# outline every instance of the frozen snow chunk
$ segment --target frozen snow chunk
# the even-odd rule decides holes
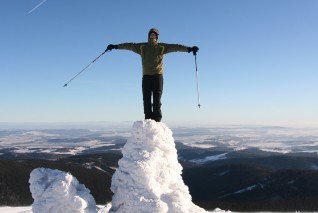
[[[87,188],[83,184],[79,184],[78,180],[70,174],[62,171],[45,168],[37,168],[31,172],[29,181],[30,185],[30,190],[32,194],[34,201],[32,208],[33,213],[77,213],[97,213],[97,207],[94,199]]]

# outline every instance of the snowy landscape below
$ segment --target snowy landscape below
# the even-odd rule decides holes
[[[110,187],[114,191],[115,185],[111,187],[111,180],[116,168],[135,168],[130,177],[133,182],[143,180],[150,184],[155,186],[153,179],[165,185],[161,191],[160,185],[152,188],[150,203],[163,202],[168,206],[173,204],[172,200],[181,196],[173,196],[167,199],[168,191],[173,191],[170,185],[177,185],[183,194],[187,191],[195,204],[211,211],[217,208],[234,211],[314,211],[318,209],[316,202],[318,195],[318,186],[316,182],[318,175],[318,158],[317,153],[318,131],[314,129],[301,129],[277,127],[243,127],[237,126],[217,128],[174,128],[172,142],[170,147],[160,147],[166,151],[152,152],[156,145],[161,146],[158,141],[150,146],[152,140],[143,135],[145,141],[138,142],[139,147],[135,149],[128,142],[132,140],[136,142],[140,135],[133,140],[134,132],[141,132],[125,128],[93,129],[65,129],[19,130],[0,130],[0,158],[1,196],[5,198],[0,205],[5,206],[29,206],[16,208],[2,207],[1,212],[30,212],[30,206],[34,200],[30,196],[28,181],[32,170],[39,167],[44,167],[69,172],[90,190],[97,204],[100,212],[105,204],[112,201]],[[140,171],[132,165],[126,166],[135,159],[143,171],[160,165],[159,171],[163,170],[167,172],[168,176],[148,171],[152,178],[140,176]],[[175,160],[174,164],[159,164],[152,156],[161,156],[160,162],[174,162],[171,158]],[[163,183],[170,179],[179,180],[178,183]],[[122,178],[115,173],[114,177],[127,181],[128,177]],[[165,134],[170,131],[162,122]],[[152,160],[145,163],[140,157]],[[166,197],[163,201],[158,198]],[[14,182],[18,178],[20,183]],[[154,195],[158,196],[157,200]]]

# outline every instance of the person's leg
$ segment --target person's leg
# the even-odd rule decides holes
[[[163,90],[163,76],[161,75],[155,75],[154,78],[154,82],[153,87],[154,85],[153,96],[153,116],[152,116],[155,121],[160,122],[162,118],[161,105],[161,98]]]
[[[152,87],[151,76],[149,76],[145,75],[144,77],[143,75],[142,82],[143,100],[144,109],[145,119],[152,119],[152,108],[151,99]]]

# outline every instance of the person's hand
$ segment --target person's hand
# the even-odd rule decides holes
[[[192,46],[194,47],[189,47],[188,50],[189,54],[190,52],[194,52],[193,53],[195,56],[196,54],[199,49],[197,46]]]
[[[106,51],[110,51],[114,49],[118,49],[118,45],[109,44],[107,47]]]

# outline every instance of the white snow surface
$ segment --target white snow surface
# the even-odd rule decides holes
[[[22,207],[13,207],[3,206],[5,207],[0,207],[0,212],[3,213],[32,213],[32,207],[28,206]]]
[[[83,184],[79,184],[78,180],[70,174],[62,171],[49,169],[45,168],[37,168],[31,172],[29,181],[30,185],[30,190],[32,194],[34,201],[32,208],[33,213],[45,213],[43,212],[52,213],[72,213],[76,212],[81,213],[97,213],[97,207],[94,199],[87,188]]]
[[[212,161],[222,160],[228,158],[225,156],[229,153],[225,153],[221,154],[212,156],[208,156],[202,159],[196,159],[190,160],[190,162],[199,164],[203,164],[207,162]]]
[[[138,121],[133,124],[131,136],[122,150],[123,158],[119,160],[119,166],[113,175],[111,189],[114,193],[112,201],[112,206],[110,213],[168,213],[202,213],[207,211],[193,204],[188,188],[184,183],[181,175],[182,171],[182,167],[179,163],[172,132],[164,123],[151,120]]]
[[[131,135],[126,144],[122,150],[123,156],[119,161],[119,166],[113,176],[112,181],[111,189],[114,193],[112,203],[104,206],[97,206],[89,190],[74,177],[70,173],[46,168],[38,168],[33,170],[30,175],[30,190],[35,203],[30,207],[0,207],[0,213],[203,213],[208,212],[192,203],[188,188],[184,183],[181,176],[182,168],[178,161],[177,152],[171,130],[163,123],[150,120],[144,121],[136,121],[133,125]],[[226,212],[216,208],[213,212]]]

